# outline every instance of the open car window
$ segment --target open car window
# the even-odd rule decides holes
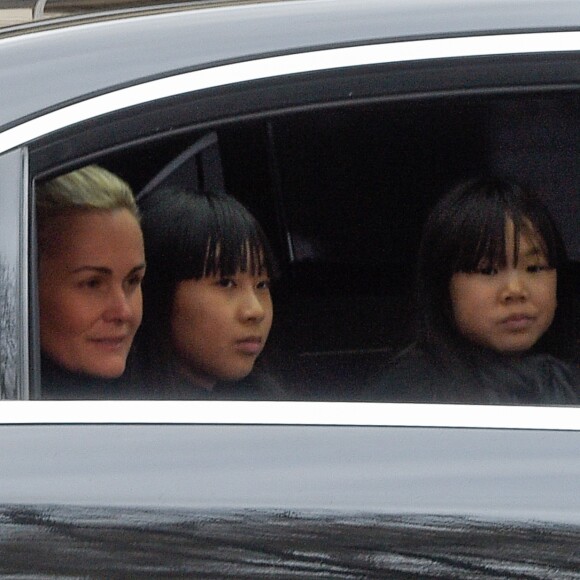
[[[182,90],[158,100],[137,97],[138,104],[59,129],[35,141],[31,147],[31,181],[36,184],[93,162],[118,175],[144,196],[157,187],[184,182],[225,190],[245,205],[260,222],[273,247],[281,275],[273,288],[274,322],[262,359],[290,399],[321,400],[368,400],[367,387],[413,339],[413,283],[421,229],[432,206],[447,188],[462,179],[488,172],[524,181],[540,191],[560,228],[570,256],[569,283],[577,289],[580,255],[578,204],[580,173],[577,165],[580,92],[572,85],[578,81],[577,56],[554,52],[539,58],[529,55],[454,61],[424,59],[405,67],[372,59],[364,65],[261,79],[191,92]],[[33,370],[33,391],[42,396],[40,372]],[[39,335],[32,332],[31,349],[38,352]],[[579,327],[577,304],[572,326]],[[474,65],[481,74],[473,75]]]

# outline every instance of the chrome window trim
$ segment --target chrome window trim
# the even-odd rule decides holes
[[[56,131],[102,115],[165,98],[206,89],[269,78],[327,70],[334,70],[347,67],[464,57],[512,55],[539,53],[544,54],[580,50],[580,31],[520,33],[391,42],[379,44],[310,51],[301,53],[270,57],[211,67],[138,84],[87,99],[51,112],[6,130],[0,136],[0,154]]]
[[[263,425],[395,427],[470,428],[534,430],[580,431],[580,407],[556,407],[460,405],[385,403],[205,401],[5,401],[0,406],[0,426],[15,425],[136,424]]]
[[[30,284],[29,275],[29,228],[20,226],[19,230],[20,278],[20,327],[20,336],[19,347],[20,351],[19,358],[18,391],[20,399],[29,399],[30,395],[30,335],[29,288]],[[29,210],[29,153],[27,148],[21,148],[21,161],[22,195],[20,201],[20,224],[29,224],[31,218]]]

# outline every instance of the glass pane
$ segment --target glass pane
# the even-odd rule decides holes
[[[0,156],[0,325],[0,399],[28,398],[28,385],[18,364],[24,361],[21,350],[25,342],[25,338],[20,330],[23,326],[22,311],[20,297],[26,295],[22,290],[22,281],[19,276],[20,268],[20,249],[23,236],[21,214],[21,193],[23,189],[22,170],[25,160],[20,150]]]

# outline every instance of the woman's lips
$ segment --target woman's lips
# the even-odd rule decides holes
[[[92,343],[101,348],[109,350],[118,350],[124,348],[129,338],[126,334],[125,336],[113,337],[109,337],[95,338],[91,339]]]

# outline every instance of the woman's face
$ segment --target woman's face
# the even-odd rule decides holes
[[[69,371],[107,378],[117,377],[124,371],[127,356],[142,315],[141,283],[145,268],[143,240],[140,226],[135,218],[127,209],[77,212],[55,219],[50,228],[51,239],[40,252],[39,271],[40,334],[42,351],[57,363]]]
[[[270,281],[268,275],[255,275],[239,271],[234,276],[226,277],[219,275],[181,281],[176,287],[171,317],[171,336],[173,346],[181,362],[183,371],[193,384],[210,390],[218,380],[240,380],[250,373],[257,358],[264,348],[272,323],[273,309],[270,291]]]
[[[453,274],[450,283],[450,293],[455,324],[461,335],[474,343],[501,353],[518,353],[530,349],[548,329],[554,318],[556,307],[557,274],[555,269],[549,267],[546,257],[541,249],[542,245],[534,234],[521,234],[517,264],[513,261],[514,233],[513,222],[508,222],[506,228],[506,250],[507,262],[504,268],[494,268],[491,264],[481,263],[477,271],[466,273],[460,272]]]

